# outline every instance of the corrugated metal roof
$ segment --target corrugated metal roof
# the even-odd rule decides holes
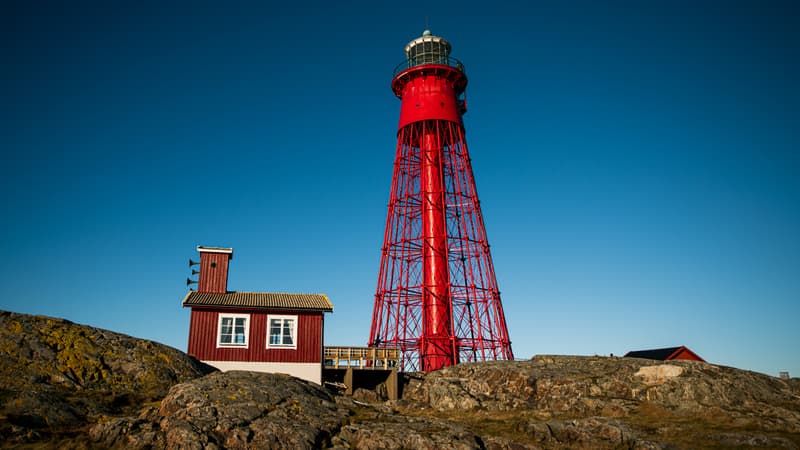
[[[183,300],[183,306],[206,306],[284,309],[320,310],[329,312],[333,311],[333,305],[325,294],[270,293],[248,292],[229,292],[222,294],[190,291]]]

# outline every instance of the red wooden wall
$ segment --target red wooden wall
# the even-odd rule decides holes
[[[219,293],[225,293],[227,289],[228,269],[229,260],[232,254],[226,253],[207,252],[200,250],[200,272],[198,282],[198,292]]]
[[[226,308],[222,313],[250,314],[249,343],[248,348],[217,348],[218,318],[219,310],[193,307],[191,313],[188,349],[188,354],[205,361],[285,362],[307,362],[322,363],[324,318],[322,312],[291,311],[279,310],[272,311]],[[297,349],[267,349],[267,314],[298,315]]]

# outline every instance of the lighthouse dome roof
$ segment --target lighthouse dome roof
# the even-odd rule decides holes
[[[423,55],[427,55],[436,59],[445,58],[449,56],[451,50],[451,46],[449,42],[443,38],[432,35],[431,31],[426,29],[421,36],[408,43],[405,47],[405,52],[409,59],[414,59]]]

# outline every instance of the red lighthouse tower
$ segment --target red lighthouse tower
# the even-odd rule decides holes
[[[430,371],[461,362],[513,359],[511,347],[468,153],[462,116],[466,111],[464,96],[467,80],[463,65],[450,56],[451,44],[426,30],[423,35],[407,44],[405,50],[407,58],[395,71],[391,89],[401,101],[395,162],[369,345],[374,346],[399,347],[402,351],[402,369]]]

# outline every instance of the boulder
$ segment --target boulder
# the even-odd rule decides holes
[[[240,449],[248,448],[297,449],[311,449],[326,446],[345,423],[351,411],[338,405],[330,394],[319,386],[287,375],[233,371],[211,375],[173,386],[157,408],[144,411],[138,418],[121,418],[97,424],[88,432],[94,442],[105,448],[135,449],[148,448],[217,448]]]
[[[104,415],[135,411],[144,403],[163,398],[172,385],[201,376],[215,370],[176,349],[160,344],[101,329],[80,325],[61,319],[0,311],[0,438],[13,442],[44,438],[56,430],[75,427],[96,420]]]
[[[527,366],[522,364],[511,364],[503,361],[456,365],[426,374],[409,374],[408,382],[403,391],[404,400],[422,406],[429,406],[437,410],[459,410],[479,408],[503,411],[507,410],[532,408],[535,404],[536,380]]]

